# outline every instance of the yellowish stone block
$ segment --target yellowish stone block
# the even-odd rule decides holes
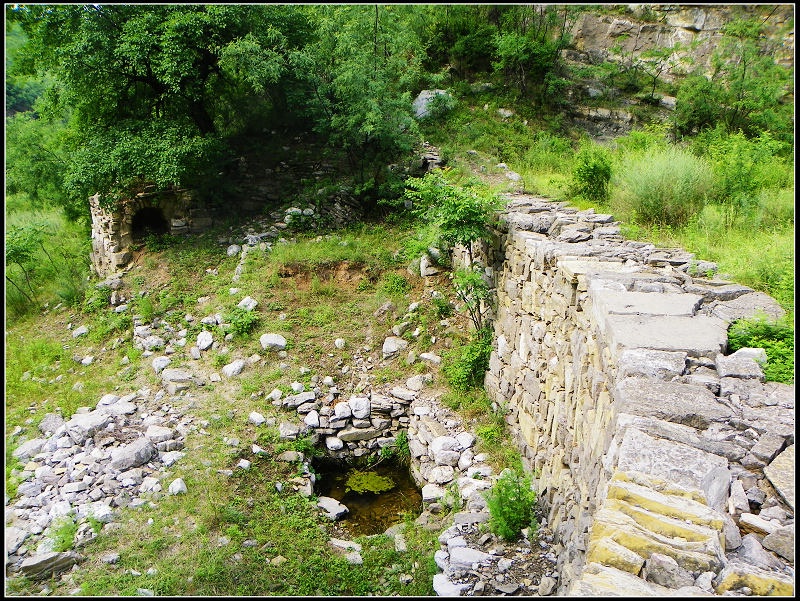
[[[592,541],[588,548],[586,558],[587,562],[595,562],[607,566],[613,567],[638,576],[644,564],[645,559],[635,552],[621,545],[609,537],[604,537]]]

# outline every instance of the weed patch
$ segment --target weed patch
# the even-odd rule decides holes
[[[516,540],[520,535],[523,528],[530,527],[533,532],[538,528],[535,517],[536,495],[531,488],[531,477],[519,471],[505,469],[486,496],[490,517],[490,530],[507,541]]]
[[[752,319],[750,320],[737,320],[730,327],[728,331],[728,339],[729,349],[732,353],[744,347],[763,348],[767,355],[767,362],[763,369],[766,380],[790,384],[794,383],[794,329],[787,323],[773,323],[763,319]]]
[[[483,379],[488,366],[491,352],[492,337],[491,330],[484,329],[475,333],[471,340],[462,346],[453,348],[444,354],[441,368],[446,380],[455,390],[463,392],[482,385]]]

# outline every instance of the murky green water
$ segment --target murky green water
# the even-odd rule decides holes
[[[393,524],[401,522],[405,513],[412,513],[415,517],[422,512],[422,497],[409,473],[408,468],[386,460],[371,468],[364,465],[356,466],[336,460],[315,458],[313,464],[317,477],[314,491],[316,495],[333,497],[348,507],[349,512],[344,519],[340,520],[339,525],[353,536],[380,534]],[[376,472],[380,476],[390,478],[396,486],[387,491],[377,494],[369,492],[359,493],[347,489],[347,481],[353,470]]]

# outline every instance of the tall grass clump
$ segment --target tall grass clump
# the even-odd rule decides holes
[[[654,225],[676,227],[684,227],[700,211],[713,191],[713,178],[711,169],[706,161],[681,148],[672,146],[644,154],[633,154],[623,162],[616,183],[618,188],[612,200],[612,206],[617,214],[645,226]]]
[[[12,318],[17,318],[39,309],[46,303],[78,304],[83,299],[89,252],[89,237],[83,225],[68,221],[60,209],[48,208],[25,210],[20,203],[19,210],[6,213],[5,254],[6,308]]]
[[[770,196],[779,190],[791,187],[793,183],[793,170],[786,144],[776,140],[767,133],[762,133],[758,138],[748,139],[741,132],[730,134],[718,129],[706,133],[695,141],[692,148],[695,153],[702,153],[707,157],[712,169],[715,185],[712,198],[723,210],[726,226],[740,225],[761,227],[761,223],[750,223],[763,220],[765,205],[770,204]],[[781,211],[780,216],[786,215]]]

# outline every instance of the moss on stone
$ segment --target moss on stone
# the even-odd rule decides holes
[[[346,482],[346,491],[352,491],[360,494],[369,492],[377,494],[389,491],[395,487],[395,483],[391,478],[380,475],[373,471],[367,471],[353,470]]]

